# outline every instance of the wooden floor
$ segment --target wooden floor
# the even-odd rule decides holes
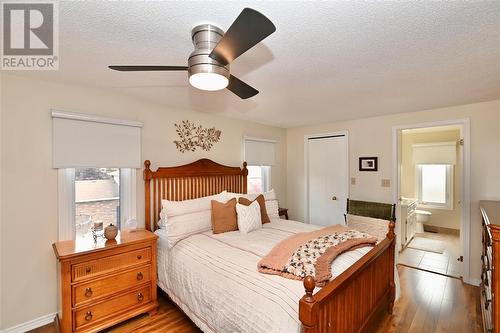
[[[479,288],[464,284],[458,279],[403,266],[399,266],[398,270],[401,284],[401,297],[395,304],[392,316],[385,316],[381,321],[376,333],[407,332],[424,332],[428,333],[439,332],[467,333],[482,332],[482,320],[479,300],[480,294]]]
[[[380,324],[374,332],[379,333],[404,332],[421,333],[445,332],[462,333],[482,332],[481,315],[479,304],[479,288],[463,284],[460,280],[411,268],[402,266],[398,267],[402,290],[402,296],[395,304],[393,316],[386,315],[380,320]],[[112,328],[108,332],[121,333],[136,332],[140,333],[167,332],[197,333],[201,332],[182,312],[160,293],[159,297],[160,305],[158,314],[152,317],[145,315],[133,319]],[[51,324],[32,331],[32,333],[54,333],[55,329]]]

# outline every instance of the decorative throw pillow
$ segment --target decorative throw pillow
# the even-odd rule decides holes
[[[238,230],[237,218],[236,209],[236,198],[234,198],[225,203],[222,203],[218,201],[214,200],[211,201],[211,215],[212,229],[214,234],[215,234]]]
[[[262,228],[261,215],[260,210],[260,206],[257,201],[255,201],[248,206],[240,204],[236,204],[237,218],[237,222],[239,231],[244,234],[248,233],[251,231],[256,230]]]
[[[279,219],[279,205],[278,200],[274,199],[275,200],[267,200],[265,201],[266,209],[269,219]]]
[[[262,194],[260,195],[259,195],[252,201],[246,198],[242,197],[238,198],[238,203],[247,206],[256,201],[259,204],[262,224],[271,222],[268,216],[266,208],[266,204],[264,196]]]

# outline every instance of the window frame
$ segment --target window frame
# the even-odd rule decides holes
[[[76,234],[75,217],[75,168],[63,168],[58,170],[58,240],[70,240],[75,239]],[[136,188],[137,171],[133,168],[120,168],[120,229],[123,230],[128,220],[137,218],[137,204],[136,197],[137,193]]]
[[[271,190],[271,166],[257,165],[248,165],[247,168],[250,167],[259,167],[261,172],[262,186],[262,192],[267,192]],[[247,176],[247,190],[249,187],[249,183],[250,177]]]
[[[442,204],[435,202],[426,202],[422,200],[422,170],[424,166],[429,164],[419,164],[414,167],[416,167],[416,191],[418,203],[419,207],[432,209],[453,210],[454,208],[454,170],[453,165],[449,164],[431,164],[434,165],[442,165],[446,166],[446,202]]]

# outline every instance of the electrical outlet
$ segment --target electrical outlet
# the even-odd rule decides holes
[[[351,185],[356,185],[356,178],[355,177],[351,177]]]
[[[390,187],[390,179],[382,179],[381,184],[382,187]]]

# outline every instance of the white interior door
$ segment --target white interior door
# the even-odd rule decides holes
[[[336,136],[316,138],[308,138],[307,142],[308,150],[308,173],[307,177],[308,185],[308,201],[309,223],[323,226],[337,224],[344,224],[344,215],[346,208],[346,202],[348,194],[348,172],[347,149],[347,138],[343,135],[341,136]]]

